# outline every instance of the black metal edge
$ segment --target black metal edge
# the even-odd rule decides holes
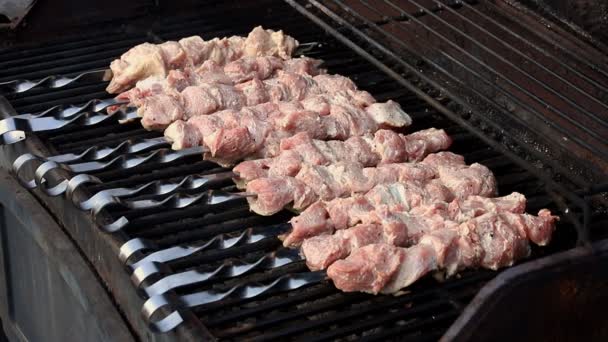
[[[63,277],[70,275],[64,280],[80,295],[79,299],[83,302],[83,306],[93,317],[104,317],[96,321],[107,338],[118,341],[131,341],[135,338],[128,324],[120,314],[109,295],[100,283],[95,273],[81,255],[77,248],[61,228],[54,221],[50,214],[45,211],[31,194],[24,190],[6,170],[0,169],[0,196],[1,202],[5,209],[13,212],[38,245],[49,258],[49,262],[58,264],[66,273],[60,273]],[[22,338],[19,328],[11,323],[11,318],[7,284],[10,276],[5,268],[6,262],[4,253],[0,253],[0,266],[2,270],[0,274],[0,316],[4,322],[3,327],[11,340],[18,340]],[[21,270],[12,270],[13,273]]]
[[[554,272],[559,272],[559,269],[566,266],[592,262],[601,256],[606,257],[608,253],[608,239],[604,239],[589,246],[582,246],[524,263],[506,270],[500,273],[483,287],[441,338],[441,341],[471,341],[476,340],[476,333],[485,320],[490,319],[492,313],[509,309],[501,305],[503,299],[514,291],[521,291],[521,286],[541,273]],[[526,303],[514,303],[514,305],[526,305]]]
[[[164,334],[153,334],[150,330],[141,316],[141,309],[144,303],[144,298],[131,283],[130,272],[119,259],[120,247],[128,240],[125,234],[121,231],[111,234],[103,232],[102,228],[93,224],[90,213],[79,210],[68,200],[61,201],[47,196],[38,189],[30,191],[50,212],[56,222],[60,224],[86,257],[104,283],[106,290],[114,299],[122,313],[137,333],[140,340],[160,342],[178,340],[190,341],[213,340],[215,339],[191,311],[187,310],[180,311],[184,323],[170,333]],[[31,153],[44,157],[52,156],[54,152],[49,150],[36,135],[30,134],[28,138],[15,144],[0,147],[0,168],[9,169],[16,158],[25,153]],[[10,104],[4,97],[0,96],[0,118],[13,116],[17,114]],[[91,196],[82,188],[72,195],[74,199],[83,200]],[[101,212],[100,221],[109,220],[109,215]]]

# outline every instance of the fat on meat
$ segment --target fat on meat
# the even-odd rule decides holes
[[[420,164],[410,163],[380,165],[372,168],[363,168],[355,164],[338,163],[327,166],[311,166],[307,165],[300,171],[296,177],[271,177],[255,179],[246,186],[247,192],[256,193],[249,185],[255,183],[256,187],[263,183],[276,184],[278,178],[301,184],[309,189],[314,195],[316,200],[329,200],[339,197],[344,197],[359,193],[363,193],[368,191],[378,184],[412,181],[423,181],[432,179],[435,175],[435,171],[432,167]],[[282,203],[272,200],[272,205],[260,205],[269,211],[255,211],[261,215],[271,215],[277,212],[287,205],[293,202],[292,206],[294,210],[303,211],[307,206],[296,205],[297,197],[293,194],[283,194],[290,189],[280,187],[276,187],[277,197],[283,199]],[[257,202],[265,200],[259,197],[250,198],[250,202]]]
[[[544,208],[534,220],[522,220],[515,224],[505,217],[504,213],[487,213],[465,222],[454,228],[433,230],[421,237],[418,243],[408,248],[399,247],[385,243],[372,244],[353,250],[349,256],[330,265],[327,270],[328,275],[339,289],[349,292],[358,291],[373,293],[394,293],[410,285],[430,272],[443,272],[448,277],[463,269],[480,267],[494,270],[512,265],[516,261],[528,256],[530,252],[530,232],[543,231],[543,238],[538,241],[548,241],[555,227],[555,223],[558,218]],[[526,214],[505,213],[509,215],[531,216]],[[383,264],[376,268],[378,262],[383,262]],[[519,225],[524,222],[524,226]]]
[[[501,197],[491,198],[472,196],[465,200],[455,198],[441,183],[441,179],[432,179],[427,182],[412,182],[383,184],[376,186],[365,194],[360,194],[345,198],[340,198],[316,203],[291,220],[292,228],[291,232],[282,237],[284,246],[289,247],[297,246],[305,239],[322,234],[330,234],[337,230],[345,229],[360,224],[384,224],[392,217],[392,224],[403,219],[398,213],[408,213],[412,216],[424,216],[429,217],[437,215],[456,222],[462,222],[489,212],[508,212],[518,214],[525,212],[526,200],[522,194],[516,193]]]
[[[249,181],[260,177],[296,176],[304,164],[319,165],[327,165],[340,162],[355,163],[368,167],[380,164],[396,163],[421,160],[425,155],[449,148],[451,140],[445,131],[432,128],[423,131],[405,135],[389,130],[380,130],[372,134],[351,137],[344,141],[331,140],[327,141],[313,139],[306,131],[281,140],[279,153],[276,157],[254,160],[247,160],[236,165],[233,170],[239,177],[240,184],[244,185]]]
[[[282,139],[304,132],[315,139],[340,139],[349,137],[335,136],[335,130],[327,128],[326,122],[335,116],[334,113],[323,115],[302,108],[299,103],[274,103],[270,102],[239,110],[217,112],[210,115],[195,116],[186,121],[178,120],[171,124],[165,131],[165,137],[172,142],[173,149],[179,149],[190,147],[196,142],[200,145],[208,147],[212,146],[209,156],[222,161],[222,165],[230,165],[237,161],[248,158],[267,158],[276,156],[281,152],[280,143]],[[261,146],[262,148],[252,152],[251,148],[239,152],[234,150],[229,156],[225,156],[220,153],[223,144],[232,145],[232,141],[243,138],[252,139],[252,137],[260,137],[265,141],[259,145],[257,141],[250,141],[251,146]],[[357,125],[356,121],[361,119],[362,115],[354,115],[340,130],[346,132],[354,131],[353,127]],[[246,124],[243,118],[247,116],[249,108],[266,115],[254,117]],[[183,135],[195,130],[199,131],[194,134],[201,139]],[[370,131],[360,133],[367,134],[376,130],[378,126],[367,126]],[[244,129],[249,130],[249,135],[243,136]],[[224,130],[220,134],[212,134],[220,129]],[[184,130],[185,125],[194,127]],[[244,141],[242,146],[250,146]],[[264,134],[257,132],[259,127]],[[230,134],[239,135],[231,138]]]
[[[108,93],[117,93],[129,89],[139,81],[151,76],[164,78],[170,70],[191,67],[197,67],[208,60],[221,65],[231,62],[244,56],[249,57],[274,56],[284,59],[289,59],[298,45],[297,41],[280,31],[265,30],[259,26],[252,30],[246,38],[237,36],[222,38],[216,38],[206,41],[198,36],[187,37],[176,42],[172,41],[158,44],[143,43],[132,48],[110,64],[110,68],[113,74],[113,78],[107,88]]]

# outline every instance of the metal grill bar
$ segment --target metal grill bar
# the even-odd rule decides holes
[[[521,26],[530,37],[540,38],[542,42],[547,42],[547,46],[554,48],[546,50],[552,50],[557,49],[566,56],[568,60],[575,61],[581,66],[586,68],[588,71],[599,72],[604,76],[608,76],[608,70],[605,66],[608,61],[605,55],[592,48],[587,44],[573,37],[557,25],[553,25],[549,22],[541,18],[531,18],[527,16],[520,16]],[[494,13],[502,13],[508,16],[515,14],[523,8],[514,4],[500,7],[493,3],[482,3]],[[591,61],[600,61],[600,63],[591,63]],[[550,26],[551,30],[546,30],[547,26]]]
[[[475,6],[472,6],[465,1],[460,3],[468,10],[474,13],[478,16],[498,27],[504,32],[518,40],[516,41],[523,43],[529,48],[539,52],[543,58],[548,59],[558,66],[567,70],[571,74],[576,75],[592,86],[587,88],[584,91],[595,91],[596,89],[604,91],[608,91],[608,89],[604,83],[600,84],[601,80],[596,80],[576,68],[572,67],[562,59],[555,56],[545,49],[543,49],[527,40],[521,35],[504,25],[500,23],[490,16],[476,9]],[[563,47],[559,41],[551,41],[551,44],[559,46],[561,50],[568,54],[570,58],[577,60],[580,64],[584,64],[588,67],[597,71],[608,77],[608,73],[590,64],[588,60],[581,58],[577,54],[573,54],[571,50]],[[540,38],[546,41],[549,39],[541,35]],[[487,3],[486,6],[493,7],[493,3]],[[514,50],[519,51],[514,46]],[[532,32],[538,32],[537,30]]]
[[[496,69],[489,66],[471,53],[462,48],[446,36],[431,28],[414,17],[408,14],[390,1],[385,1],[394,8],[400,10],[403,15],[414,21],[422,26],[437,37],[476,62],[504,80],[517,89],[540,103],[543,107],[552,109],[560,117],[583,130],[584,133],[595,137],[601,140],[599,133],[592,131],[584,126],[560,109],[545,101],[540,97],[523,88],[520,84],[516,83]],[[528,79],[539,85],[581,112],[593,118],[599,124],[605,126],[608,124],[605,120],[599,118],[594,114],[586,110],[548,85],[542,82],[532,75],[493,51],[440,17],[431,11],[427,11],[424,7],[414,0],[410,0],[409,3],[413,4],[421,10],[427,12],[432,17],[461,36],[465,38],[479,48],[492,55],[495,59],[500,61],[522,74]],[[578,135],[574,134],[570,138],[575,140],[587,148],[599,153],[608,155],[608,150],[600,151],[589,145],[583,140],[576,140]],[[555,128],[566,135],[567,130],[562,131],[562,125],[553,124]],[[373,9],[365,0],[360,1]],[[543,118],[542,114],[538,112],[539,118]],[[552,124],[550,120],[548,124]],[[493,84],[489,81],[488,84]]]
[[[499,44],[507,48],[508,50],[525,59],[527,63],[533,64],[540,69],[559,81],[571,87],[580,95],[592,101],[598,106],[596,110],[604,110],[608,109],[608,105],[599,98],[596,97],[590,92],[599,90],[608,91],[608,89],[596,83],[576,70],[569,68],[568,64],[563,61],[553,59],[552,56],[548,56],[550,60],[556,61],[560,67],[568,68],[568,71],[577,76],[581,77],[587,82],[591,83],[592,87],[588,87],[584,91],[576,85],[573,78],[567,79],[525,54],[515,47],[507,42],[504,38],[500,38],[488,30],[469,19],[460,12],[453,9],[449,6],[443,6],[439,0],[433,0],[436,4],[465,22],[471,25],[486,35],[492,38]],[[549,83],[542,83],[541,86],[551,88],[551,92],[558,95],[566,101],[575,106],[579,106],[579,104],[573,102],[570,98],[562,97],[554,87]],[[489,50],[478,41],[465,33],[461,30],[454,28],[458,33],[466,37],[478,46],[482,46],[485,50]],[[594,118],[594,120],[603,125],[608,125],[605,121],[597,117],[595,114],[583,109],[583,112]],[[524,44],[534,49],[539,49],[529,42],[524,40]],[[501,28],[505,29],[507,34],[514,35],[514,33],[503,26]],[[482,14],[471,6],[466,7],[478,14]],[[417,1],[412,1],[418,6],[422,6]],[[516,66],[515,67],[525,73],[529,73]],[[492,20],[486,16],[482,15],[487,20]],[[491,53],[496,56],[496,51]],[[391,6],[396,6],[391,2]]]
[[[533,99],[540,102],[543,108],[548,108],[554,111],[564,119],[580,127],[580,123],[573,121],[568,115],[551,105],[545,102],[538,96],[524,89],[519,85],[503,75],[456,44],[449,39],[407,12],[402,10],[401,14],[435,36],[474,61],[480,66],[504,80],[516,89]],[[537,118],[543,119],[544,115],[528,104],[513,96],[512,89],[507,89],[498,85],[492,80],[485,78],[475,69],[454,58],[443,51],[437,49],[437,53],[459,66],[465,69],[469,74],[474,76],[488,86],[495,88],[508,98],[522,107],[535,114]],[[342,1],[337,0],[333,1],[350,14],[356,17],[367,25],[375,29],[388,38],[394,43],[411,52],[411,48],[400,39],[387,31],[383,29],[348,6]],[[562,126],[550,121],[546,123],[588,149],[600,154],[608,154],[608,149],[601,150],[581,139],[582,134],[571,134]],[[316,6],[335,20],[346,26],[349,25],[340,16],[330,9],[318,2],[313,0],[311,3]],[[424,58],[425,61],[450,76],[454,82],[461,82],[447,70],[428,59]],[[401,33],[409,35],[411,34],[407,28],[403,26],[401,22],[397,22],[397,27]],[[370,5],[365,1],[360,1],[369,9],[377,13],[382,14],[374,7]],[[495,101],[489,99],[479,92],[475,94],[499,106]],[[517,116],[512,117],[523,125],[527,123]],[[367,40],[371,39],[366,35],[360,32],[360,36]],[[591,134],[600,139],[597,133],[591,132],[587,129],[587,133]],[[428,15],[438,18],[431,10]],[[444,21],[441,20],[443,24],[453,27]],[[504,57],[498,56],[498,58],[504,61]],[[352,27],[353,31],[358,29]]]
[[[437,339],[484,282],[494,276],[493,272],[469,272],[442,285],[427,278],[396,298],[340,293],[326,281],[287,291],[272,291],[248,297],[230,295],[232,289],[256,283],[270,284],[292,274],[309,274],[303,262],[297,261],[272,267],[253,268],[242,273],[231,273],[226,277],[212,271],[240,264],[252,265],[281,248],[277,235],[288,230],[291,214],[286,211],[269,218],[252,215],[243,201],[233,201],[220,208],[203,204],[194,204],[185,209],[174,208],[161,212],[108,206],[101,214],[113,220],[124,216],[130,223],[116,238],[126,241],[121,250],[121,258],[132,272],[136,285],[141,285],[142,293],[160,281],[196,270],[213,275],[199,281],[178,282],[153,293],[162,293],[167,296],[166,306],[182,307],[164,324],[155,325],[161,330],[178,323],[187,306],[194,305],[192,312],[218,337],[224,339],[253,339],[286,338],[315,340],[363,338],[380,339],[408,336],[414,339]],[[530,161],[522,159],[519,167],[501,156],[504,148],[488,137],[488,131],[480,129],[490,117],[473,122],[462,118],[445,92],[434,91],[422,83],[408,84],[413,92],[403,91],[405,83],[387,78],[375,68],[382,65],[381,56],[372,50],[378,62],[367,63],[350,50],[324,36],[308,22],[297,20],[283,12],[273,9],[278,21],[268,20],[276,28],[282,28],[287,33],[298,32],[299,41],[319,41],[323,45],[308,51],[307,55],[327,60],[330,71],[352,77],[359,86],[370,90],[380,101],[395,97],[414,118],[413,130],[431,127],[445,128],[454,139],[453,151],[464,153],[468,162],[478,161],[489,166],[496,174],[502,191],[520,190],[528,197],[530,211],[542,206],[556,207],[543,183],[546,179],[532,176],[543,172],[530,166]],[[140,150],[134,149],[144,139],[157,139],[159,134],[146,132],[136,123],[119,125],[114,121],[98,127],[81,129],[75,126],[42,136],[69,164],[109,160],[117,157],[125,158],[159,151],[167,147],[161,144]],[[166,167],[153,161],[141,167],[109,170],[94,173],[101,183],[81,187],[90,195],[117,188],[136,188],[152,182],[175,184],[192,175],[207,175],[227,171],[193,156]],[[77,85],[63,90],[37,89],[13,96],[21,108],[48,109],[50,103],[64,104],[79,103],[105,85],[101,84],[97,88]],[[200,32],[209,26],[197,17],[200,28],[192,26],[191,22],[175,20],[152,36],[165,38]],[[573,227],[563,221],[556,235],[556,242],[547,248],[534,251],[534,255],[542,255],[573,246],[576,236]],[[163,202],[172,191],[145,192],[124,196],[130,201],[151,200]],[[566,196],[562,202],[577,220],[581,211]],[[414,95],[426,94],[421,88],[433,95],[427,97],[439,112]],[[395,74],[403,79],[417,77],[417,65],[405,74]],[[211,294],[229,294],[231,298],[208,302]],[[213,190],[234,191],[227,183],[210,186]],[[411,14],[417,18],[433,19],[428,14],[420,11]],[[239,23],[230,34],[249,30]],[[200,195],[203,191],[192,189],[187,194]],[[446,10],[438,7],[432,12],[441,15]],[[180,306],[180,297],[193,300]],[[456,125],[440,114],[455,119]],[[392,71],[385,66],[379,70]],[[498,130],[501,124],[493,123]]]
[[[397,73],[364,50],[300,5],[294,1],[286,0],[295,8],[346,44],[352,49],[369,60],[377,67],[395,79],[402,85],[430,104],[435,109],[469,130],[474,135],[501,152],[519,165],[551,185],[556,187],[557,191],[567,196],[570,200],[583,208],[585,202],[573,194],[562,186],[553,182],[544,175],[509,150],[479,132],[479,130],[455,113],[448,109]],[[472,109],[461,99],[451,93],[427,76],[421,73],[414,67],[406,63],[398,56],[384,47],[324,6],[314,0],[311,3],[342,25],[350,29],[365,41],[392,58],[396,62],[427,83],[442,91],[461,106],[467,108],[466,112],[473,113],[488,126],[500,131],[505,137],[510,134],[503,130],[494,122],[482,114]],[[547,159],[536,151],[527,148],[526,151],[540,160]],[[558,164],[551,164],[552,168],[568,173]],[[575,178],[571,180],[584,185],[584,181]],[[512,136],[510,143],[516,143],[517,139]],[[403,48],[410,49],[405,45]]]

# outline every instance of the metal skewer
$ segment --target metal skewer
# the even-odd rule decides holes
[[[133,271],[132,281],[138,287],[151,276],[162,271],[157,268],[147,266],[162,264],[192,255],[209,249],[220,250],[226,250],[234,247],[254,244],[266,239],[273,238],[290,230],[292,226],[288,223],[281,223],[275,225],[254,227],[246,229],[237,236],[232,236],[225,233],[219,234],[208,240],[192,244],[175,246],[159,250],[154,243],[148,240],[139,238],[135,238],[128,241],[121,246],[119,255],[120,259],[124,264],[133,261],[129,266]],[[131,260],[136,253],[155,249],[156,251],[137,261]]]
[[[303,260],[298,251],[293,249],[281,249],[267,254],[259,258],[255,262],[233,261],[226,261],[212,271],[204,271],[202,267],[197,268],[183,272],[169,275],[162,278],[151,285],[144,288],[145,293],[150,297],[163,294],[167,292],[184,286],[199,285],[205,283],[210,282],[219,278],[223,279],[236,277],[260,270],[271,270]],[[140,281],[138,285],[142,285]]]
[[[224,291],[208,290],[182,296],[177,296],[175,293],[171,292],[153,296],[146,301],[142,309],[142,314],[152,330],[156,332],[167,332],[173,329],[183,322],[183,318],[179,312],[180,309],[189,308],[206,305],[228,299],[244,300],[251,299],[264,295],[280,292],[294,290],[303,287],[318,284],[326,278],[326,273],[322,271],[288,274],[280,277],[269,283],[251,283],[238,285]],[[170,314],[158,320],[151,320],[163,308],[167,307],[173,310]]]
[[[129,104],[127,100],[118,100],[115,98],[110,98],[108,99],[93,99],[81,105],[71,106],[57,105],[41,112],[35,113],[20,114],[18,115],[12,116],[12,118],[23,118],[30,119],[44,117],[65,118],[69,118],[77,114],[84,112],[100,112],[112,106],[123,105]]]
[[[0,90],[4,92],[22,93],[37,88],[48,88],[53,89],[65,87],[77,82],[100,82],[109,81],[113,75],[110,69],[101,69],[81,73],[75,76],[63,76],[59,75],[55,76],[48,76],[39,80],[34,81],[28,80],[14,80],[0,83]]]
[[[19,117],[11,117],[0,121],[0,141],[4,144],[10,144],[16,142],[13,135],[17,132],[22,135],[28,132],[34,132],[58,130],[72,124],[78,124],[83,127],[95,126],[103,123],[109,120],[128,121],[138,118],[137,112],[134,108],[126,111],[118,111],[112,114],[89,111],[84,111],[66,116],[56,115],[58,116],[41,114],[38,118],[34,113],[33,118],[27,115]],[[124,102],[116,102],[117,105]]]
[[[223,202],[258,196],[253,192],[232,193],[214,190],[208,190],[210,185],[231,180],[236,175],[229,171],[214,174],[202,175],[190,175],[177,182],[169,182],[153,181],[137,187],[129,188],[114,188],[101,191],[85,200],[77,200],[74,195],[77,189],[86,184],[100,184],[101,180],[94,176],[82,173],[75,176],[70,176],[74,173],[85,172],[91,170],[99,171],[111,166],[115,168],[118,166],[124,169],[135,167],[147,161],[153,160],[157,163],[167,163],[186,156],[202,153],[200,147],[187,150],[171,151],[164,154],[157,151],[145,156],[119,156],[108,162],[88,162],[68,165],[51,161],[46,161],[42,158],[29,154],[25,154],[16,159],[13,165],[13,169],[23,186],[32,189],[38,187],[49,196],[58,196],[65,193],[80,210],[91,210],[95,218],[102,210],[112,207],[120,207],[132,210],[148,210],[157,208],[182,209],[197,204],[217,205]],[[114,232],[125,227],[129,221],[125,216],[111,223],[102,225],[105,230]],[[22,173],[26,165],[35,161],[42,162],[36,170],[34,179],[24,179]],[[48,185],[47,178],[50,173],[61,173],[63,179],[53,186]],[[152,195],[156,197],[152,199],[128,200],[128,198],[141,195]],[[190,194],[191,191],[201,191],[197,194]],[[163,198],[158,197],[169,195]]]

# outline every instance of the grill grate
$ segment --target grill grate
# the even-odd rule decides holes
[[[592,153],[589,158],[601,165],[606,148],[604,139],[608,107],[605,89],[608,80],[605,68],[606,56],[585,46],[573,46],[575,40],[565,33],[558,40],[555,27],[548,29],[513,11],[509,5],[488,3],[472,5],[474,2],[401,1],[398,5],[392,2],[346,1],[288,1],[318,23],[328,22],[330,27],[338,27],[335,33],[372,47],[388,57],[396,64],[440,90],[444,87],[450,91],[444,93],[453,99],[474,97],[487,103],[469,103],[468,107],[472,106],[490,120],[503,123],[503,129],[519,124],[525,127],[532,125],[554,141],[535,140],[550,145],[552,149],[540,146],[540,150],[545,154],[558,146],[575,142]],[[552,167],[572,177],[572,172],[559,167],[559,163],[553,163]],[[580,186],[588,182],[581,176],[572,178]],[[419,67],[410,64],[404,55],[421,62]],[[428,81],[424,75],[429,75],[441,84]],[[312,10],[303,8],[301,3],[306,3]],[[581,51],[577,56],[572,56],[572,51]],[[398,69],[388,64],[388,68]]]
[[[362,338],[368,340],[400,339],[407,336],[414,340],[437,340],[482,286],[497,274],[489,271],[471,271],[442,283],[428,277],[395,297],[340,293],[327,280],[289,291],[273,291],[248,299],[231,299],[192,308],[192,312],[219,339],[270,339],[321,340]],[[558,203],[570,207],[570,216],[580,219],[584,210],[571,190],[586,186],[580,177],[571,178],[572,183],[556,176],[552,179],[538,176],[546,171],[530,165],[534,158],[540,158],[538,166],[562,170],[547,155],[520,147],[504,137],[512,136],[508,132],[492,133],[486,126],[500,126],[489,116],[485,121],[470,114],[471,121],[455,120],[437,106],[432,106],[419,98],[420,93],[403,88],[403,83],[388,77],[378,65],[367,61],[305,20],[293,20],[294,11],[286,5],[276,5],[262,22],[273,28],[281,28],[303,42],[318,42],[322,44],[306,55],[326,60],[330,72],[348,75],[363,89],[370,91],[380,101],[393,98],[415,119],[411,131],[432,127],[444,128],[454,139],[453,152],[464,154],[468,163],[479,162],[489,166],[496,175],[502,195],[517,190],[528,196],[530,213],[546,206],[559,212]],[[291,213],[283,212],[271,217],[261,217],[250,213],[244,200],[238,198],[219,205],[196,203],[181,209],[153,210],[133,210],[118,206],[108,208],[104,213],[113,220],[124,216],[130,221],[117,238],[123,242],[144,241],[147,247],[129,259],[130,264],[176,247],[188,248],[194,253],[162,263],[161,272],[145,279],[144,288],[160,278],[188,271],[209,272],[232,265],[251,264],[282,248],[275,234],[284,230]],[[147,36],[98,37],[75,43],[8,53],[0,58],[0,65],[8,65],[12,73],[0,74],[3,80],[22,78],[41,78],[53,73],[65,75],[90,70],[92,65],[106,67],[110,59]],[[116,168],[91,173],[103,182],[85,187],[91,193],[118,187],[137,187],[153,181],[177,182],[188,176],[222,172],[226,170],[191,155],[168,164],[148,163],[124,170]],[[158,133],[144,131],[137,122],[123,125],[109,121],[98,127],[69,127],[58,132],[46,132],[37,136],[56,154],[83,152],[93,146],[115,147],[127,140],[160,137]],[[40,111],[55,105],[79,104],[95,98],[109,98],[103,91],[107,83],[77,84],[54,90],[40,88],[18,94],[8,94],[7,98],[19,113]],[[181,287],[172,292],[171,296],[188,296],[206,291],[226,291],[235,286],[257,283],[267,284],[289,274],[309,274],[303,261],[295,260],[277,268],[258,267],[233,277],[220,273],[204,282]],[[255,23],[245,21],[228,31],[223,23],[204,20],[199,18],[166,18],[150,36],[160,39],[172,39],[196,33],[207,37],[247,32]],[[447,12],[445,6],[434,10],[422,12],[413,8],[395,18],[380,16],[375,24],[342,24],[340,30],[345,34],[355,30],[372,30],[379,25],[418,20]],[[533,258],[574,247],[577,239],[576,221],[561,220],[551,246],[533,249]],[[588,81],[603,82],[603,78],[581,77],[605,72],[591,67],[588,62],[576,56],[579,79],[569,81],[581,88],[591,85]],[[457,106],[450,95],[433,91],[432,87],[416,82],[432,96],[432,102],[448,108]],[[602,226],[608,219],[601,210],[595,210],[589,220],[591,228]],[[516,158],[520,163],[512,162],[494,140],[505,143],[523,158]],[[471,13],[478,7],[454,1],[452,16],[465,9]],[[354,10],[337,1],[330,4],[339,4],[345,18],[353,16]],[[235,190],[230,182],[219,182],[213,189],[228,191]],[[386,56],[377,56],[384,58],[390,71],[400,65]],[[412,71],[400,72],[401,77],[424,79]],[[139,195],[128,200],[159,199],[153,195]],[[199,189],[180,193],[182,197],[202,194]],[[310,1],[315,9],[329,11],[322,3]],[[166,145],[159,145],[142,154],[168,149]],[[592,229],[592,238],[605,237],[599,229]],[[547,52],[542,45],[536,45],[538,53]],[[16,73],[23,64],[29,67],[22,72]],[[598,106],[598,102],[588,101],[589,106]],[[374,49],[374,53],[381,54],[383,49]],[[105,47],[99,50],[96,42]]]

